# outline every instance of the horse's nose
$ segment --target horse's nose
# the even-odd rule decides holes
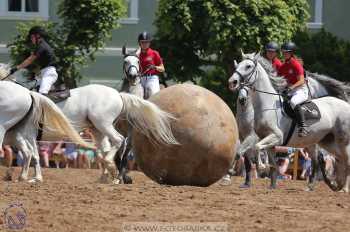
[[[232,91],[234,91],[238,83],[238,81],[236,80],[232,80],[234,81],[230,81],[229,84],[229,89]]]
[[[244,106],[246,103],[246,99],[244,98],[239,98],[239,101],[240,105]]]

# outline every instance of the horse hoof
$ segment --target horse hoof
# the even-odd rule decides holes
[[[230,176],[226,176],[222,178],[219,184],[222,186],[226,186],[231,185],[231,180]]]
[[[314,187],[309,187],[309,186],[305,188],[304,191],[309,192],[310,192],[314,191]]]
[[[131,177],[126,175],[123,177],[123,180],[124,184],[132,184],[133,182]]]
[[[344,189],[344,188],[338,191],[340,193],[349,193],[349,190],[348,189]]]
[[[117,179],[113,179],[115,180],[112,180],[112,184],[117,185],[121,184],[121,180]]]
[[[41,178],[34,178],[30,180],[28,180],[28,183],[39,183],[43,182],[43,179]]]
[[[275,185],[271,185],[267,188],[270,190],[274,190],[277,189],[277,186]]]
[[[242,184],[238,187],[242,189],[247,189],[251,187],[250,184],[245,183],[243,184]]]

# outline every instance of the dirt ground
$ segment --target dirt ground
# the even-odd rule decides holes
[[[43,172],[45,180],[41,185],[35,184],[0,181],[0,231],[6,231],[3,215],[6,208],[13,203],[22,203],[27,215],[24,231],[42,232],[53,231],[121,231],[122,222],[227,222],[231,231],[350,231],[350,205],[349,194],[331,192],[324,183],[319,183],[315,192],[304,192],[305,182],[301,181],[280,181],[278,190],[268,191],[268,180],[259,180],[254,182],[254,187],[248,190],[238,188],[242,178],[234,178],[232,186],[222,186],[215,184],[206,188],[183,186],[176,187],[158,185],[139,172],[132,172],[131,175],[134,179],[134,184],[114,186],[109,184],[98,184],[99,170],[63,169],[45,169]],[[4,176],[5,168],[0,167],[0,177]],[[15,170],[15,178],[19,173],[19,169]]]

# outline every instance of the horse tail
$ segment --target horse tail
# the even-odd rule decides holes
[[[151,102],[143,99],[137,96],[126,93],[119,93],[122,99],[124,104],[123,113],[125,113],[128,121],[134,128],[151,140],[151,142],[166,144],[179,144],[178,142],[172,133],[171,126],[171,120],[175,120],[174,116],[160,109],[158,106]]]
[[[30,92],[30,93],[34,100],[33,106],[34,112],[40,112],[37,114],[35,114],[34,122],[39,129],[39,123],[42,123],[45,130],[49,130],[54,132],[56,137],[69,138],[71,141],[80,145],[92,148],[93,146],[87,143],[79,136],[78,132],[74,129],[69,120],[63,113],[55,103],[45,96],[35,92]]]
[[[349,100],[350,92],[350,86],[340,81],[324,75],[322,75],[315,73],[307,73],[308,76],[314,79],[324,86],[327,91],[329,96],[332,96],[343,100],[348,102],[350,99]]]

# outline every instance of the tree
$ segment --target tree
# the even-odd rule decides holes
[[[79,71],[81,66],[86,64],[90,60],[94,60],[96,52],[105,45],[106,40],[111,37],[111,30],[119,26],[118,19],[124,15],[126,11],[124,0],[62,0],[58,9],[58,14],[61,20],[59,23],[45,22],[31,22],[27,24],[18,24],[18,34],[9,45],[11,57],[15,64],[21,63],[25,57],[29,55],[33,48],[30,44],[26,43],[26,36],[30,28],[34,25],[39,25],[44,27],[49,32],[48,40],[55,50],[57,58],[58,74],[69,87],[76,87],[76,80],[82,78]],[[35,65],[29,68],[29,72],[35,70]]]
[[[155,36],[156,45],[164,58],[169,75],[179,81],[193,80],[198,81],[210,89],[217,89],[218,83],[224,91],[217,92],[221,97],[228,99],[229,94],[227,90],[227,80],[233,70],[233,60],[239,58],[240,50],[249,51],[257,51],[266,43],[271,40],[278,42],[289,40],[296,32],[304,29],[309,14],[307,0],[297,0],[293,1],[285,0],[219,0],[215,1],[211,0],[175,0],[171,1],[160,0],[155,23],[158,29]],[[219,70],[207,72],[203,67],[213,68]],[[222,76],[212,76],[216,74],[221,73]]]
[[[303,60],[305,69],[312,72],[317,72],[321,74],[325,74],[331,77],[341,81],[349,81],[350,69],[350,42],[337,38],[336,36],[322,29],[319,33],[312,33],[306,32],[302,33],[298,33],[294,39],[298,47],[298,52]]]

